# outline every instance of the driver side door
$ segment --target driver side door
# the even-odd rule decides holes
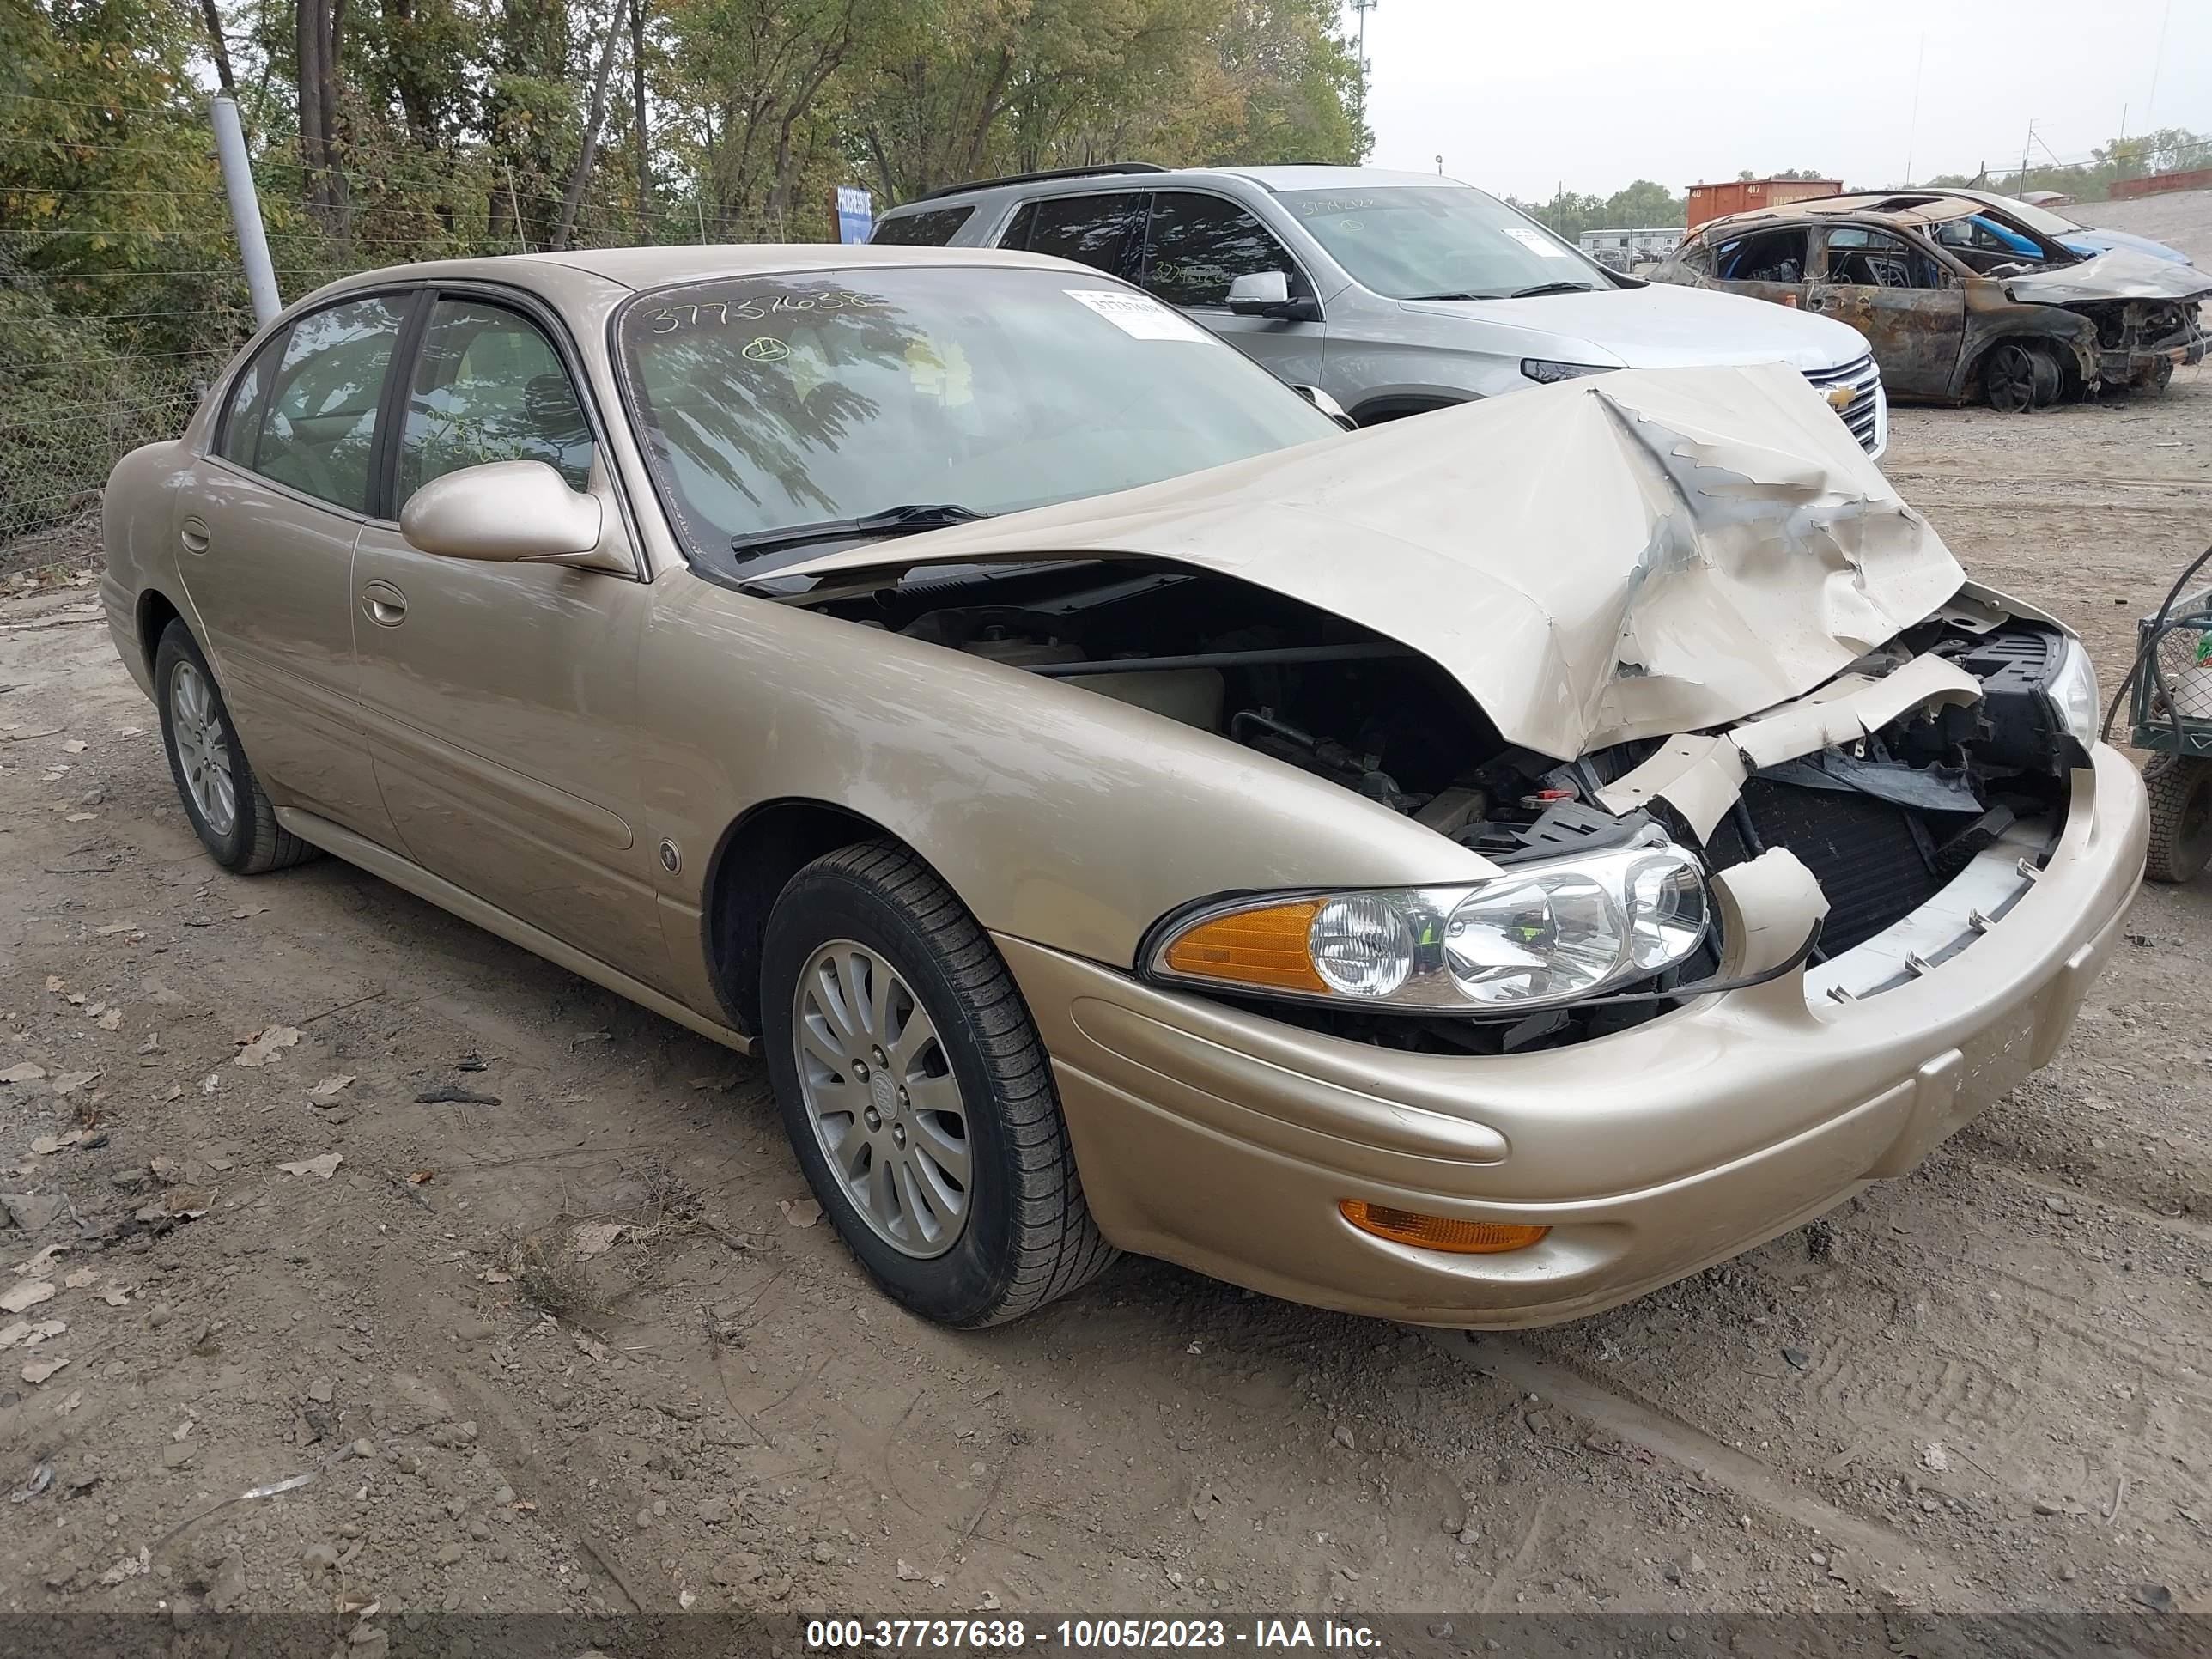
[[[1893,232],[1869,226],[1838,222],[1825,228],[1818,275],[1808,299],[1808,307],[1854,326],[1870,341],[1888,392],[1893,397],[1941,398],[1948,395],[1963,344],[1966,324],[1966,294],[1933,251]]]
[[[547,326],[523,304],[475,291],[435,294],[405,375],[384,517],[364,526],[353,563],[353,628],[362,716],[381,796],[410,858],[470,894],[658,989],[672,979],[657,908],[653,847],[640,842],[634,726],[637,653],[652,595],[646,581],[610,570],[434,556],[410,546],[394,521],[409,495],[435,477],[488,461],[536,459],[556,467],[570,487],[599,497],[610,536],[621,540],[623,519],[577,375]]]

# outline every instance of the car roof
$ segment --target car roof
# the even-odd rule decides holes
[[[1043,175],[1018,175],[1002,179],[985,179],[939,191],[887,210],[881,217],[906,216],[1004,192],[1027,195],[1053,195],[1146,191],[1188,183],[1236,179],[1255,184],[1272,192],[1358,186],[1370,188],[1439,185],[1465,187],[1464,181],[1421,172],[1326,164],[1178,168],[1136,172],[1060,170]]]
[[[1914,228],[1978,214],[1989,204],[1944,191],[1868,192],[1809,198],[1774,207],[1726,216],[1706,222],[1698,228],[1707,235],[1717,228],[1741,229],[1787,220],[1844,218],[1864,220],[1904,228]]]
[[[1024,268],[1074,271],[1096,278],[1099,272],[1049,256],[996,249],[825,243],[778,244],[718,244],[594,249],[425,262],[381,268],[346,276],[315,292],[328,294],[403,280],[471,278],[506,283],[551,295],[574,291],[580,277],[634,290],[727,276],[768,276],[828,269],[950,266]]]

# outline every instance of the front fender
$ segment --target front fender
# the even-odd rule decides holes
[[[762,802],[794,799],[826,802],[884,826],[927,859],[988,929],[1121,968],[1133,965],[1139,938],[1162,914],[1198,898],[1231,891],[1317,886],[1404,885],[1478,879],[1494,872],[1486,860],[1384,806],[1214,735],[1096,694],[950,649],[720,588],[684,571],[663,576],[641,659],[638,735],[643,837],[696,850],[664,886],[664,903],[696,918],[710,852],[731,822]],[[698,930],[667,917],[671,949],[682,956]],[[705,981],[705,963],[678,961],[678,970]]]

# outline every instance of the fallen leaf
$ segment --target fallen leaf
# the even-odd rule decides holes
[[[340,1074],[326,1078],[313,1086],[309,1092],[311,1100],[325,1100],[335,1097],[356,1080],[354,1074]]]
[[[41,1249],[31,1258],[15,1267],[13,1271],[17,1277],[45,1277],[50,1273],[52,1261],[70,1247],[64,1244],[51,1244]]]
[[[33,1361],[25,1364],[21,1372],[23,1382],[40,1386],[71,1363],[68,1358]]]
[[[0,1084],[21,1084],[37,1080],[48,1075],[44,1067],[31,1062],[21,1062],[0,1072]]]
[[[129,933],[136,928],[135,921],[122,920],[100,926],[94,930],[95,935],[111,935]]]
[[[59,1073],[54,1077],[52,1086],[56,1096],[64,1096],[101,1075],[99,1070]]]
[[[51,1156],[58,1152],[62,1144],[58,1138],[52,1135],[44,1135],[33,1138],[28,1149],[33,1153],[41,1156]]]
[[[46,988],[50,993],[61,993],[65,988],[65,981],[59,976],[49,975],[46,980]]]
[[[333,1152],[299,1162],[279,1164],[278,1168],[283,1172],[294,1175],[313,1175],[327,1181],[343,1161],[343,1154]]]
[[[144,1223],[154,1224],[167,1220],[191,1220],[204,1216],[212,1206],[215,1194],[209,1188],[173,1188],[136,1212],[136,1219]]]
[[[88,811],[79,811],[65,815],[64,822],[71,823],[80,823],[95,821],[97,814]]]
[[[429,1170],[420,1170],[410,1172],[406,1178],[410,1184],[417,1185],[427,1184],[434,1180],[435,1172]]]
[[[84,1267],[71,1272],[65,1275],[62,1282],[66,1288],[81,1289],[90,1285],[95,1282],[100,1275],[96,1269]]]
[[[0,1311],[19,1313],[53,1297],[57,1293],[57,1288],[50,1280],[33,1279],[26,1280],[10,1288],[3,1294],[0,1294]]]
[[[123,1011],[118,1008],[112,1008],[98,1018],[95,1023],[100,1030],[111,1031],[119,1029],[123,1018]]]
[[[488,1267],[477,1276],[480,1281],[493,1284],[504,1284],[511,1282],[513,1275],[498,1267]]]
[[[297,1029],[286,1026],[270,1026],[243,1046],[236,1058],[236,1063],[241,1066],[254,1067],[267,1064],[277,1059],[281,1050],[295,1046],[300,1040],[301,1033]]]
[[[623,1223],[587,1223],[577,1227],[573,1236],[574,1251],[578,1260],[587,1260],[605,1253],[626,1231]]]
[[[811,1228],[818,1222],[822,1212],[819,1202],[811,1199],[779,1200],[779,1206],[789,1224],[796,1228]]]
[[[0,1352],[14,1347],[31,1335],[33,1327],[27,1322],[17,1320],[0,1329]]]
[[[125,1288],[111,1283],[99,1287],[94,1293],[106,1304],[114,1307],[122,1307],[128,1304],[130,1292]]]
[[[60,746],[64,752],[74,754],[84,753],[88,746],[84,740],[71,738],[64,741]]]

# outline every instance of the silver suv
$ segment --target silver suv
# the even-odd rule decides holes
[[[1139,284],[1291,383],[1325,391],[1364,425],[1607,368],[1789,363],[1827,396],[1867,452],[1878,457],[1887,443],[1887,403],[1867,339],[1847,324],[1727,294],[1657,284],[1607,270],[1529,218],[1485,192],[1443,176],[1334,166],[1183,170],[1121,163],[952,186],[885,213],[870,238],[877,243],[1010,247],[1068,258]]]

